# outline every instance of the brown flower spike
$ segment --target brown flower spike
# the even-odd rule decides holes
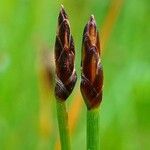
[[[102,100],[102,96],[103,78],[103,71],[100,56],[100,46],[99,35],[96,27],[96,23],[93,14],[90,18],[89,22],[86,24],[83,35],[82,56],[81,67],[82,71],[81,78],[81,84],[80,86],[82,95],[85,102],[88,110],[95,108],[99,106]]]
[[[70,32],[70,27],[67,14],[66,13],[63,7],[64,6],[62,6],[58,19],[58,29],[56,37],[55,48],[55,55],[56,73],[56,82],[55,91],[55,95],[59,100],[64,101],[67,99],[70,94],[71,94],[76,82],[77,78],[77,76],[74,68],[75,52],[74,44],[72,36]]]

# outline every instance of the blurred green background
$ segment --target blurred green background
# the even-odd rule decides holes
[[[150,35],[149,6],[149,0],[63,0],[59,1],[51,0],[1,0],[0,3],[0,150],[48,150],[59,149],[57,124],[54,95],[53,97],[54,79],[53,50],[57,25],[57,19],[60,8],[60,4],[63,4],[69,17],[72,33],[74,37],[76,52],[76,68],[78,75],[78,82],[75,89],[68,101],[68,110],[74,108],[74,115],[79,114],[74,118],[70,118],[76,122],[71,133],[73,150],[84,150],[86,146],[86,124],[86,108],[79,92],[80,76],[80,61],[82,34],[83,29],[91,14],[95,16],[101,37],[102,57],[105,77],[103,101],[101,107],[100,123],[101,139],[101,150],[150,150],[150,97],[149,93],[150,87],[150,44],[149,39]],[[73,103],[78,99],[78,104]]]

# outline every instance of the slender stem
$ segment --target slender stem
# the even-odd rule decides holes
[[[99,109],[94,109],[92,110],[87,110],[87,150],[100,150],[100,139],[99,124]]]
[[[66,106],[65,102],[62,102],[58,100],[56,100],[57,112],[58,124],[59,128],[60,140],[61,146],[61,150],[69,150],[71,149],[70,142],[69,130],[68,123],[68,114],[66,110]]]

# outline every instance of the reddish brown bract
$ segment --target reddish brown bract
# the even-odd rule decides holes
[[[55,48],[55,55],[56,73],[56,81],[55,92],[55,96],[62,101],[65,101],[71,93],[75,85],[77,78],[77,76],[74,67],[75,51],[74,44],[72,36],[70,32],[70,27],[67,15],[63,7],[62,6],[58,19],[58,29],[56,37]]]
[[[98,31],[97,32],[96,24],[95,20],[93,16],[91,16],[89,21],[85,27],[83,35],[82,56],[81,66],[82,70],[81,79],[81,83],[80,87],[82,95],[86,104],[88,109],[92,109],[97,107],[99,106],[101,101],[102,101],[102,95],[103,77],[103,72],[100,57],[100,47]]]

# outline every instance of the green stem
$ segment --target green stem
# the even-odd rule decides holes
[[[68,123],[68,114],[66,110],[66,106],[65,102],[61,102],[60,100],[56,100],[57,110],[58,125],[59,127],[60,140],[61,146],[61,150],[69,150],[71,149],[70,142],[69,130]]]
[[[87,110],[87,150],[100,150],[100,139],[99,124],[99,109],[94,109],[92,110]]]

